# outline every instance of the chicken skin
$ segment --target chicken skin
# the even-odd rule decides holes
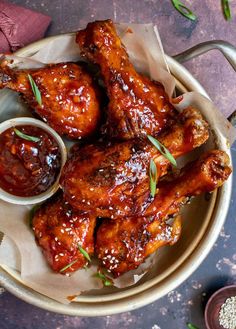
[[[92,215],[84,214],[75,210],[65,201],[64,201],[62,193],[60,193],[49,200],[41,206],[35,213],[32,220],[32,225],[35,236],[38,243],[42,249],[47,260],[53,271],[58,272],[62,274],[71,273],[87,265],[88,261],[86,257],[81,253],[80,248],[86,251],[89,255],[92,255],[94,251],[94,240],[93,235],[96,222],[96,218]]]
[[[141,137],[147,134],[155,136],[167,125],[171,124],[171,118],[175,115],[175,111],[169,100],[164,88],[160,83],[153,81],[146,77],[136,72],[134,66],[130,63],[128,55],[117,34],[114,25],[110,19],[105,21],[98,21],[88,24],[86,29],[78,31],[76,40],[81,50],[81,55],[85,57],[92,62],[98,64],[100,67],[109,99],[109,106],[108,104],[106,131],[109,136],[120,139],[125,140],[137,137]]]
[[[8,88],[21,93],[24,101],[46,122],[61,135],[64,135],[72,139],[79,139],[87,137],[93,134],[96,130],[100,121],[100,97],[99,90],[92,78],[82,65],[78,65],[73,63],[63,63],[48,65],[42,68],[37,69],[19,70],[9,68],[5,61],[2,61],[0,68],[0,88]],[[29,75],[32,77],[40,92],[42,101],[38,103],[30,85]]]
[[[65,195],[65,199],[75,208],[87,212],[91,211],[98,216],[112,218],[142,214],[143,212],[153,200],[150,194],[149,184],[150,180],[149,175],[149,170],[150,160],[154,159],[160,177],[166,173],[170,163],[146,138],[107,144],[103,142],[91,145],[86,145],[75,153],[67,162],[64,168],[61,179],[61,185]],[[174,157],[178,157],[188,152],[204,143],[208,138],[208,126],[196,109],[188,108],[180,114],[176,122],[170,129],[159,136],[159,141],[167,147]]]
[[[158,212],[158,218],[165,218],[168,216],[178,213],[181,205],[185,203],[186,198],[198,195],[204,192],[210,192],[223,185],[223,184],[228,178],[232,171],[229,165],[230,161],[228,155],[223,151],[217,150],[213,150],[203,154],[199,159],[185,166],[180,173],[179,177],[170,182],[164,180],[159,183],[157,187],[161,190],[157,194],[153,202],[147,207],[143,213],[143,216],[152,216],[160,206],[162,210]]]
[[[167,224],[165,221],[157,220],[153,217],[133,217],[117,221],[105,219],[99,228],[96,237],[96,244],[95,251],[103,266],[116,277],[121,275],[128,271],[136,268],[151,254],[164,245],[174,245],[178,240],[181,233],[181,217],[176,215],[172,225]]]
[[[119,276],[127,271],[137,268],[148,256],[162,246],[168,244],[173,244],[178,241],[181,230],[181,220],[179,216],[176,217],[172,225],[166,223],[166,220],[171,216],[178,214],[182,205],[186,203],[191,197],[207,191],[212,191],[223,184],[230,174],[229,159],[226,153],[222,151],[211,151],[202,156],[199,160],[189,164],[183,169],[178,177],[171,181],[162,181],[158,186],[158,192],[152,205],[152,215],[148,216],[148,211],[144,212],[144,217],[133,217],[117,220],[104,220],[97,231],[95,251],[104,266],[108,271],[112,272],[115,277]]]

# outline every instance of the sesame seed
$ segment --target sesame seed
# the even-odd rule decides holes
[[[234,297],[227,298],[225,302],[222,305],[219,314],[219,321],[220,325],[227,329],[235,329],[236,327],[236,296],[232,296]]]

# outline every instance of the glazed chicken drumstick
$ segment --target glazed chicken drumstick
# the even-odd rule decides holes
[[[187,202],[190,197],[198,195],[204,192],[210,192],[222,185],[229,176],[231,172],[229,165],[229,159],[226,153],[222,151],[211,151],[203,155],[199,160],[189,164],[183,168],[178,177],[171,181],[162,181],[158,186],[158,192],[149,210],[145,211],[143,217],[133,217],[117,220],[104,220],[97,232],[96,239],[96,247],[95,251],[105,268],[112,272],[114,276],[118,276],[127,271],[137,268],[144,260],[148,256],[162,246],[168,244],[174,244],[178,239],[181,229],[181,224],[179,216],[175,219],[173,225],[166,224],[166,221],[169,217],[179,213],[181,206]]]
[[[166,125],[171,123],[171,119],[176,112],[170,103],[162,85],[143,76],[135,71],[134,66],[130,63],[129,58],[116,32],[114,25],[110,19],[106,21],[98,21],[88,24],[86,28],[78,32],[76,40],[80,47],[81,55],[100,66],[101,72],[109,98],[106,129],[110,137],[115,137],[121,139],[128,139],[136,137],[140,137],[147,134],[152,135],[158,134]]]
[[[87,212],[91,211],[98,216],[112,218],[142,214],[145,209],[153,200],[150,196],[149,181],[149,168],[150,160],[153,158],[157,166],[159,175],[165,174],[170,164],[168,160],[145,138],[132,140],[112,144],[99,143],[92,145],[87,145],[80,149],[72,158],[68,160],[64,168],[61,179],[61,184],[65,195],[65,199],[75,208]],[[208,126],[196,109],[192,108],[188,108],[179,115],[174,125],[168,130],[159,136],[159,141],[165,145],[175,157],[182,155],[203,144],[208,138]]]
[[[0,66],[0,88],[8,88],[21,93],[24,101],[46,122],[61,135],[74,139],[78,139],[92,135],[97,129],[100,119],[100,99],[99,90],[92,78],[82,65],[78,65],[73,63],[63,63],[48,65],[42,68],[36,69],[21,70],[10,68],[3,60]],[[30,84],[29,75],[32,77],[41,94],[42,103],[38,103],[34,95]]]
[[[96,221],[95,217],[91,215],[81,213],[73,209],[63,198],[62,193],[59,193],[41,206],[35,213],[33,217],[32,224],[35,236],[49,264],[54,271],[64,274],[73,272],[83,267],[88,263],[86,257],[81,253],[80,248],[86,251],[88,255],[92,255],[94,251],[94,238],[93,238]]]

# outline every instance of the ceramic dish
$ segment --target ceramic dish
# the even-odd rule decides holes
[[[228,298],[236,296],[236,285],[230,285],[232,286],[227,286],[220,289],[215,292],[210,298],[207,303],[205,311],[205,321],[207,329],[221,329],[224,328],[220,325],[219,320],[219,314],[221,307],[225,302]]]
[[[119,289],[111,287],[85,293],[78,297],[76,301],[67,305],[61,304],[30,289],[21,281],[19,273],[4,266],[0,267],[0,284],[15,295],[20,298],[32,304],[50,311],[64,314],[80,316],[99,316],[113,314],[132,310],[150,303],[166,294],[170,291],[174,289],[191,275],[197,268],[208,254],[217,238],[226,217],[230,201],[231,188],[232,184],[232,175],[223,186],[212,194],[210,200],[206,200],[204,195],[195,199],[191,205],[187,206],[187,210],[192,214],[189,222],[184,222],[182,238],[176,245],[170,248],[163,248],[159,255],[158,269],[154,268],[141,280],[134,286],[123,289]],[[207,93],[194,77],[180,64],[173,58],[166,56],[167,62],[173,75],[176,79],[177,89],[182,93],[188,91],[196,91],[208,97]],[[60,39],[62,36],[55,36],[35,43],[18,51],[16,55],[23,56],[29,56],[33,54],[49,42],[56,38]],[[217,147],[230,154],[227,141],[221,133],[218,133],[216,137],[217,141]],[[0,99],[0,106],[7,106],[7,97],[3,95]],[[207,121],[211,122],[212,113],[206,112],[205,115]],[[214,142],[212,138],[208,146],[211,147]],[[233,55],[236,59],[236,50]]]
[[[20,118],[10,119],[1,123],[0,126],[0,134],[11,127],[15,127],[23,125],[29,125],[41,128],[52,136],[52,137],[56,142],[59,148],[61,156],[61,166],[60,173],[66,161],[67,155],[66,147],[64,143],[60,136],[51,128],[48,125],[41,121],[33,118],[22,117]],[[51,196],[58,190],[59,186],[60,172],[55,182],[47,191],[38,195],[30,197],[24,197],[16,196],[7,192],[0,188],[0,199],[1,199],[10,203],[22,205],[27,205],[36,204],[42,202],[47,199]]]

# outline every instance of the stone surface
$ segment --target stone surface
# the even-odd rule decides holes
[[[236,232],[235,228],[236,220],[236,187],[233,187],[230,208],[225,225],[214,247],[208,257],[191,277],[175,290],[156,302],[140,309],[119,315],[93,318],[71,317],[50,313],[27,304],[0,288],[0,329],[88,329],[92,328],[101,329],[121,329],[125,328],[134,329],[187,329],[186,322],[190,322],[203,329],[205,328],[203,314],[205,304],[211,294],[220,287],[230,284],[236,284]],[[156,23],[158,26],[165,50],[169,55],[173,55],[186,49],[200,42],[216,39],[224,39],[236,45],[235,25],[236,21],[236,1],[231,3],[233,18],[231,22],[226,22],[223,17],[219,0],[184,1],[198,16],[198,22],[192,22],[186,19],[173,9],[171,1],[163,0],[138,0],[134,1],[122,0],[45,0],[41,1],[33,0],[15,0],[11,3],[22,5],[50,15],[53,20],[47,34],[51,35],[75,30],[86,25],[88,21],[98,19],[111,18],[118,22]],[[189,62],[185,65],[205,88],[217,106],[228,114],[236,109],[235,103],[236,87],[235,73],[219,52],[213,51]],[[236,165],[236,144],[233,145],[232,150],[234,168]]]

